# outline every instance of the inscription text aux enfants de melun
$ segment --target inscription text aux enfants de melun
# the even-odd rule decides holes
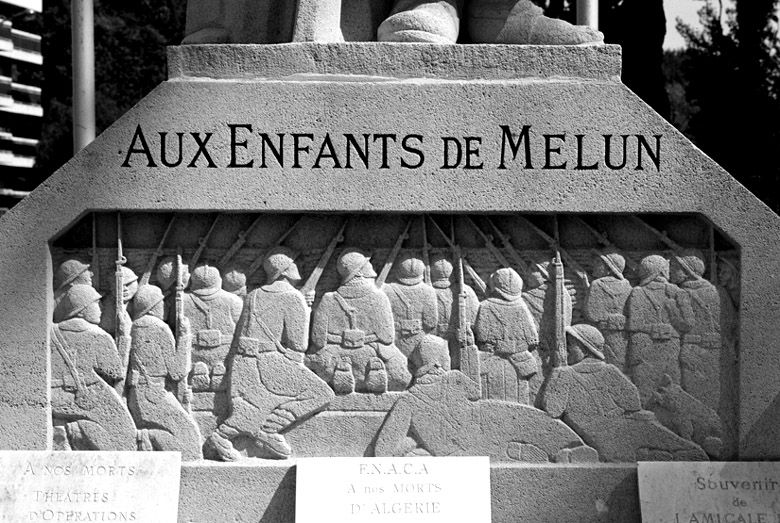
[[[370,133],[269,133],[258,131],[252,124],[227,124],[221,132],[168,131],[151,130],[138,125],[129,140],[127,149],[120,152],[123,167],[172,168],[215,168],[258,169],[277,168],[304,169],[419,169],[425,167],[471,170],[516,168],[552,170],[660,170],[663,135],[621,134],[590,135],[563,133],[539,133],[530,125],[513,128],[507,125],[499,125],[494,136],[425,136],[420,134]]]

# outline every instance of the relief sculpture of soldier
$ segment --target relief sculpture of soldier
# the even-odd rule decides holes
[[[193,365],[191,382],[194,391],[222,391],[226,389],[224,378],[226,370],[226,360],[243,304],[240,298],[222,289],[222,279],[217,268],[206,263],[196,266],[191,274],[189,289],[184,296],[184,313],[190,322],[193,336],[192,343],[192,359]]]
[[[384,285],[382,289],[388,297],[391,305],[395,328],[395,344],[407,359],[412,373],[419,365],[416,350],[424,335],[433,332],[436,328],[438,320],[436,291],[429,285],[423,282],[425,271],[424,261],[412,255],[407,255],[398,262],[396,271],[397,281]]]
[[[176,258],[171,256],[163,258],[157,268],[156,273],[158,287],[163,291],[165,312],[164,317],[169,325],[174,325],[175,297],[176,278],[177,278]],[[190,276],[188,265],[182,263],[180,271],[181,273],[183,288],[188,285]]]
[[[625,372],[625,366],[627,343],[625,308],[632,287],[624,276],[625,258],[616,252],[601,252],[595,261],[593,271],[593,278],[584,303],[583,310],[585,318],[599,329],[605,340],[605,354],[606,362]]]
[[[669,283],[669,262],[660,255],[649,255],[640,262],[639,272],[640,282],[631,292],[627,304],[627,328],[629,332],[629,342],[626,361],[628,374],[638,388],[643,407],[648,408],[654,390],[660,383],[664,375],[668,375],[674,383],[680,383],[680,335],[689,331],[695,320],[689,295],[674,284]]]
[[[294,286],[301,278],[292,253],[283,247],[269,253],[263,264],[267,283],[247,296],[238,326],[234,352],[229,364],[230,415],[207,440],[207,449],[217,458],[224,461],[237,461],[241,456],[231,442],[241,435],[252,438],[264,457],[278,459],[288,458],[293,452],[283,434],[294,424],[320,411],[330,402],[334,395],[330,387],[303,364],[304,356],[308,344],[310,310],[303,296]]]
[[[168,389],[168,382],[172,385],[186,379],[189,371],[187,354],[177,350],[172,331],[163,320],[164,308],[164,297],[160,288],[152,285],[142,285],[133,299],[133,321],[128,384],[129,388],[128,406],[138,428],[142,447],[151,450],[174,451],[181,452],[183,461],[202,459],[200,431],[195,421]]]
[[[707,456],[698,445],[679,436],[657,422],[652,412],[642,410],[638,388],[616,367],[604,361],[604,338],[596,328],[590,325],[579,324],[565,328],[567,343],[568,363],[554,368],[549,377],[541,398],[541,407],[555,418],[561,418],[581,436],[583,440],[597,450],[602,460],[612,462],[620,462],[642,460],[706,460]]]
[[[394,344],[395,327],[389,298],[375,286],[376,274],[368,257],[359,251],[351,249],[341,254],[337,262],[337,271],[341,279],[341,284],[336,291],[326,293],[314,311],[311,336],[312,345],[307,363],[320,376],[330,384],[338,394],[347,394],[354,391],[363,392],[384,392],[388,390],[404,390],[411,381],[411,375],[407,367],[407,359]]]
[[[75,259],[69,259],[60,264],[54,274],[54,323],[62,322],[62,314],[58,306],[64,296],[71,287],[75,285],[93,285],[93,274],[89,265]]]
[[[530,353],[538,348],[538,333],[531,314],[522,298],[523,280],[513,268],[501,268],[491,275],[490,282],[491,296],[480,304],[474,327],[475,340],[480,352],[480,371],[482,397],[486,399],[498,399],[526,404],[530,403],[529,380],[540,371],[538,360]]]
[[[458,289],[453,286],[453,265],[451,261],[442,255],[433,259],[431,265],[431,277],[433,289],[436,294],[438,319],[435,334],[448,342],[452,367],[456,369],[460,368],[459,354],[460,350],[457,333],[457,304]],[[470,286],[464,285],[464,289],[466,297],[466,321],[470,334],[476,319],[479,301],[475,292]]]
[[[124,371],[113,338],[98,326],[101,318],[100,295],[90,285],[75,284],[61,297],[60,304],[61,321],[52,325],[51,344],[51,409],[55,426],[64,424],[69,448],[76,450],[103,450],[132,451],[137,449],[136,429],[130,414],[121,398],[107,382],[113,383],[125,379]]]

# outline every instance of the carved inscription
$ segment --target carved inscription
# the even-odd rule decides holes
[[[321,445],[315,427],[346,434],[376,456],[485,455],[504,461],[560,462],[729,459],[736,449],[738,251],[701,219],[682,216],[425,216],[280,214],[240,215],[99,213],[85,219],[53,245],[55,306],[51,333],[53,446],[63,450],[176,450],[187,460],[206,458],[233,461],[249,456],[271,459],[328,454],[340,449]]]

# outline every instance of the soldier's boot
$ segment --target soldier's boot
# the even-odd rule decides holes
[[[548,45],[591,45],[603,43],[603,33],[585,26],[576,26],[562,20],[544,16],[543,10],[529,0],[470,0],[466,17],[470,38],[475,43],[525,44]]]
[[[459,32],[461,0],[396,0],[391,15],[378,27],[378,40],[393,42],[420,42],[446,44],[451,44],[457,41]]]
[[[367,376],[365,382],[366,390],[370,392],[382,393],[387,391],[388,383],[388,378],[386,369],[384,364],[380,358],[375,357],[370,359],[368,366]]]
[[[154,451],[154,449],[147,429],[138,429],[136,432],[136,437],[137,447],[139,451]]]
[[[227,462],[233,462],[241,460],[241,455],[233,446],[231,441],[221,434],[219,428],[217,431],[213,432],[206,440],[204,451],[204,457],[211,459],[216,459]]]
[[[260,430],[253,436],[258,447],[264,451],[264,457],[272,459],[286,459],[290,457],[292,453],[292,449],[282,434]]]
[[[53,428],[53,445],[52,449],[56,451],[68,451],[73,450],[68,439],[67,431],[64,425],[55,425]]]
[[[195,362],[191,374],[191,383],[193,391],[205,391],[210,389],[211,382],[209,374],[209,367],[203,362]]]
[[[355,390],[355,381],[350,360],[347,358],[342,358],[340,362],[337,365],[333,376],[332,383],[334,391],[337,394],[344,395],[353,393]]]

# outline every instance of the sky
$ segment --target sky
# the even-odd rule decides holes
[[[667,21],[667,32],[664,43],[664,49],[677,49],[685,46],[685,42],[675,28],[677,18],[681,18],[684,22],[694,25],[698,25],[698,19],[697,12],[705,3],[701,0],[664,0],[664,8]]]

